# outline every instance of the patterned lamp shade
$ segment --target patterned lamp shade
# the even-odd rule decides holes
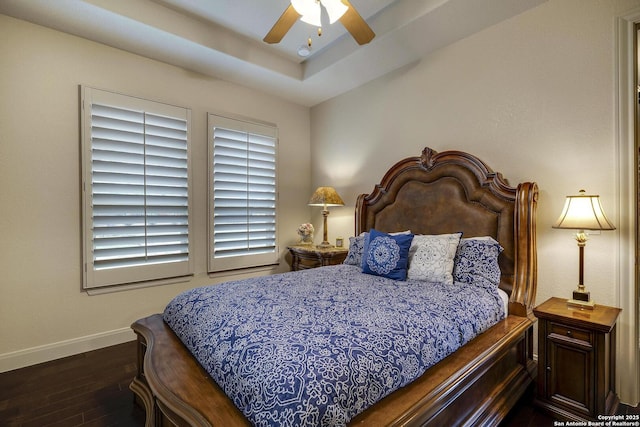
[[[308,204],[311,206],[344,206],[344,202],[333,187],[318,187],[313,194],[310,199]]]

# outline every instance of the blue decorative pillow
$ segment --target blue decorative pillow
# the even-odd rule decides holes
[[[483,285],[488,284],[497,288],[500,282],[501,272],[499,267],[498,258],[503,249],[497,241],[490,237],[479,237],[477,238],[467,238],[461,239],[456,255],[454,263],[453,275],[454,281],[466,283]]]
[[[349,265],[362,266],[362,257],[364,249],[365,240],[369,233],[365,232],[358,236],[349,238],[349,249],[348,254],[343,263]]]
[[[369,233],[367,232],[363,232],[358,237],[349,237],[349,249],[348,254],[343,263],[344,264],[353,265],[361,267],[362,265],[362,257],[364,250],[365,242],[368,237]],[[389,233],[391,234],[389,235],[407,234],[411,233],[410,229],[405,231]]]
[[[363,273],[381,276],[396,280],[406,280],[409,249],[414,236],[413,234],[405,234],[391,235],[372,229],[366,239],[362,259],[362,269]]]

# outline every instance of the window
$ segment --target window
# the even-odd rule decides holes
[[[190,141],[190,110],[86,87],[82,87],[83,244],[84,288],[90,288],[171,278],[192,274],[189,147]]]
[[[276,224],[277,186],[276,171],[277,129],[272,126],[209,114],[210,159],[209,164],[210,191],[209,230],[209,271],[212,272],[276,264],[278,259]]]

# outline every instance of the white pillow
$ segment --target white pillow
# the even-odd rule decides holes
[[[448,284],[453,284],[453,278],[452,274],[456,252],[462,233],[451,233],[453,234],[429,235],[415,235],[409,251],[409,258],[408,279],[436,282]]]

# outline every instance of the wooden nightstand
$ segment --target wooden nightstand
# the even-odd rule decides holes
[[[610,415],[616,412],[619,401],[615,391],[616,322],[621,309],[597,304],[593,310],[568,307],[565,299],[551,298],[533,310],[538,320],[538,383],[536,404],[554,416],[564,420],[582,421],[597,420],[598,415]]]
[[[319,248],[313,245],[296,245],[287,247],[292,257],[291,271],[295,271],[305,269],[314,268],[322,266],[334,265],[342,263],[348,254],[348,249],[336,247],[326,248]]]

